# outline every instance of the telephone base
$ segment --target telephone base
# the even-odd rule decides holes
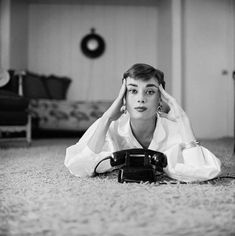
[[[153,168],[149,167],[135,168],[125,167],[120,169],[119,168],[118,181],[119,183],[130,182],[140,183],[141,182],[156,182],[156,177],[155,172]]]

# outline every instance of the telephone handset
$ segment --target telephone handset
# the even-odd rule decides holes
[[[156,182],[156,172],[163,172],[163,168],[167,167],[167,158],[163,153],[155,151],[148,149],[127,149],[119,151],[113,153],[110,158],[110,164],[112,167],[121,166],[119,170],[118,178],[118,182],[122,183],[125,182],[142,182],[140,181],[149,182]]]

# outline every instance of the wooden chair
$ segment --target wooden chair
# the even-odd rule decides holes
[[[17,82],[18,86],[18,91],[12,91],[9,85],[13,81],[9,81],[6,85],[1,87],[0,92],[0,141],[6,141],[18,139],[25,139],[29,145],[31,142],[31,116],[28,109],[29,107],[29,99],[23,97],[22,83],[22,79],[25,71],[14,72],[14,76],[10,79],[16,80],[13,82]],[[25,137],[17,137],[3,138],[2,133],[20,132],[25,131]]]

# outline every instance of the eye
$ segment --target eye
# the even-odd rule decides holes
[[[128,92],[132,94],[136,94],[137,92],[137,90],[135,89],[129,89]]]
[[[155,94],[155,91],[153,90],[147,90],[146,93],[147,95],[151,95]]]

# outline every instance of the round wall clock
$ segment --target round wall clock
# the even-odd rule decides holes
[[[92,28],[90,33],[83,37],[83,38],[81,41],[81,49],[83,53],[83,54],[90,58],[97,58],[101,56],[104,53],[105,49],[105,42],[103,38],[99,35],[95,33],[95,30],[96,29]]]

